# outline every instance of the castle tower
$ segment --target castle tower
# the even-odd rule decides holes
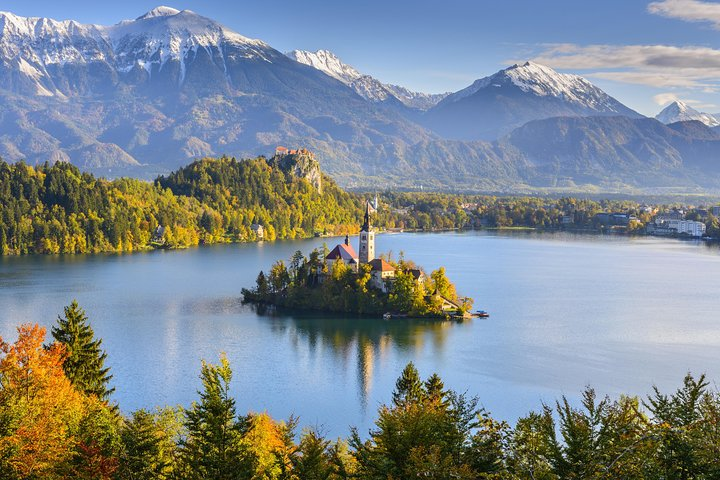
[[[370,202],[367,202],[366,207],[366,212],[364,218],[364,223],[361,227],[359,237],[359,263],[364,264],[369,262],[375,258],[375,232],[371,229],[370,220],[371,207]]]

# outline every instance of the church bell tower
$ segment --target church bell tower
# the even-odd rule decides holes
[[[370,220],[371,206],[369,201],[366,205],[366,210],[364,218],[364,223],[361,227],[359,235],[359,263],[364,264],[369,262],[375,258],[375,232],[371,229]]]

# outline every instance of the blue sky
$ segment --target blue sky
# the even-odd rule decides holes
[[[531,59],[565,72],[583,75],[629,106],[647,115],[654,115],[666,103],[677,98],[687,101],[700,110],[720,113],[720,2],[701,0],[631,0],[619,1],[515,0],[493,1],[471,0],[414,1],[368,0],[359,1],[315,0],[163,1],[126,0],[117,2],[33,0],[3,0],[0,9],[25,16],[45,16],[58,19],[74,19],[85,23],[112,24],[124,19],[134,18],[162,3],[180,9],[189,9],[218,21],[246,36],[260,38],[281,51],[328,49],[359,70],[383,81],[426,92],[455,91],[516,61]]]

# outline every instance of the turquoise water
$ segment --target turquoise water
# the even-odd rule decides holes
[[[379,405],[389,401],[395,379],[408,361],[414,361],[425,377],[437,371],[449,387],[479,395],[484,406],[496,417],[511,421],[565,393],[574,400],[588,383],[604,394],[647,394],[654,383],[663,389],[677,388],[686,372],[707,373],[711,380],[720,381],[720,250],[699,243],[647,238],[602,237],[528,233],[464,233],[378,235],[377,252],[403,253],[429,270],[444,265],[460,294],[475,297],[475,307],[489,311],[492,317],[461,323],[345,318],[323,315],[266,316],[240,303],[240,288],[252,285],[259,269],[267,269],[278,258],[288,259],[296,249],[307,252],[326,241],[331,247],[341,239],[319,239],[258,244],[212,246],[180,251],[161,251],[128,255],[7,257],[0,260],[0,336],[14,340],[16,324],[33,321],[49,327],[73,297],[85,308],[107,351],[116,390],[114,397],[123,411],[168,404],[187,405],[198,396],[200,359],[216,361],[220,352],[226,352],[234,369],[232,388],[240,412],[266,410],[276,418],[299,415],[302,425],[320,426],[330,436],[347,435],[350,426],[370,429]]]

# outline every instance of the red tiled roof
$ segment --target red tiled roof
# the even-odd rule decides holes
[[[344,261],[348,261],[359,258],[358,257],[354,249],[351,245],[347,245],[343,243],[344,244],[338,244],[326,257],[327,260],[335,260],[339,258]]]
[[[373,271],[378,271],[382,272],[395,271],[395,268],[383,259],[374,259],[369,262]]]

